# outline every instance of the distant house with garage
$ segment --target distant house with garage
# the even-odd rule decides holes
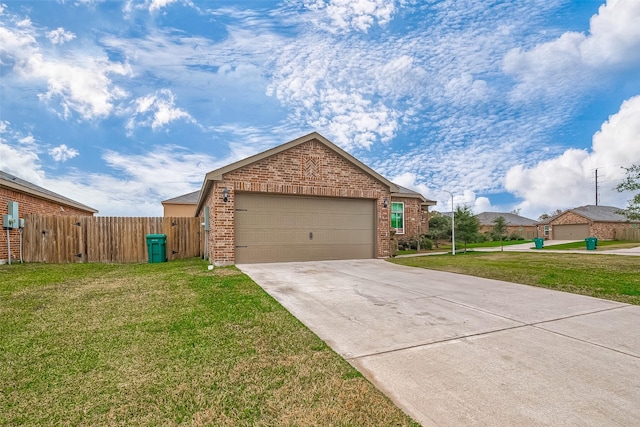
[[[73,215],[92,216],[99,212],[97,210],[71,199],[43,188],[6,172],[0,171],[0,216],[9,214],[9,203],[17,203],[18,213],[20,217],[26,214],[59,215],[64,216]],[[19,228],[4,229],[0,236],[0,264],[8,261],[8,251],[7,230],[9,233],[12,259],[18,258],[19,244]]]
[[[587,237],[596,237],[602,240],[609,240],[616,239],[616,235],[625,229],[640,227],[640,221],[630,221],[621,213],[621,209],[613,206],[606,206],[587,205],[568,210],[539,222],[538,225],[538,236],[551,240],[581,240]]]
[[[516,235],[525,239],[532,239],[537,236],[536,233],[538,221],[512,213],[494,212],[485,212],[475,215],[480,224],[479,233],[489,233],[493,231],[497,217],[503,217],[506,225],[506,234],[509,236]]]
[[[399,240],[428,232],[428,207],[437,204],[414,191],[394,184],[316,132],[210,172],[205,177],[193,215],[203,217],[206,225],[207,251],[210,261],[218,266],[241,263],[371,258],[383,258],[391,256],[390,239],[392,227],[396,232]]]

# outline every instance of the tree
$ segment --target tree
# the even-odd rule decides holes
[[[434,216],[429,219],[429,237],[435,242],[435,246],[438,247],[438,239],[446,239],[451,236],[451,218],[444,215],[439,214]]]
[[[479,220],[474,215],[470,207],[466,206],[457,206],[454,216],[455,224],[455,233],[457,240],[460,240],[464,242],[464,250],[466,253],[467,243],[474,241],[477,237],[479,228],[480,227]]]
[[[541,221],[551,218],[551,217],[559,215],[563,213],[565,211],[561,209],[557,209],[550,214],[544,213],[540,215],[538,219]]]
[[[504,217],[502,216],[498,216],[498,217],[494,219],[493,224],[494,222],[493,230],[494,236],[498,237],[500,239],[501,243],[501,249],[502,247],[502,242],[507,232],[507,223]]]
[[[637,192],[628,202],[628,206],[626,210],[621,212],[630,220],[635,220],[640,219],[640,164],[634,165],[628,168],[624,168],[627,174],[625,180],[616,187],[618,192],[631,191]]]

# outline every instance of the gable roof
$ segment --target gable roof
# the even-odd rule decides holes
[[[640,221],[636,220],[630,220],[623,214],[624,210],[613,206],[590,205],[586,205],[576,208],[570,209],[539,222],[539,224],[548,224],[557,218],[569,212],[571,212],[591,221],[596,222],[627,222],[636,223]]]
[[[504,218],[507,225],[516,226],[532,226],[537,224],[538,222],[535,220],[511,213],[491,212],[485,212],[475,215],[479,221],[481,225],[493,225],[496,219],[501,216]]]
[[[13,175],[2,171],[0,171],[0,186],[12,189],[12,190],[31,195],[40,198],[52,201],[60,204],[89,212],[96,213],[99,211],[90,207],[41,187]]]
[[[400,190],[398,186],[385,178],[361,162],[351,155],[316,132],[314,132],[268,150],[207,173],[205,177],[195,211],[195,215],[198,215],[214,182],[223,180],[223,175],[259,161],[297,146],[313,140],[319,142],[339,156],[343,158],[367,174],[389,187],[391,193],[398,193]]]
[[[622,214],[623,210],[619,208],[611,206],[590,205],[587,205],[572,209],[569,211],[575,213],[595,222],[628,222],[627,217]]]
[[[422,200],[421,206],[435,206],[438,202],[431,200],[427,199],[421,194],[415,191],[399,185],[397,185],[399,191],[395,192],[391,192],[391,196],[401,197],[418,198]]]
[[[198,201],[200,194],[200,190],[198,190],[193,192],[165,200],[160,203],[164,204],[191,204],[195,205]]]

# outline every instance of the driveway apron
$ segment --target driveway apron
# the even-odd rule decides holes
[[[381,260],[349,260],[343,261],[238,265],[238,267],[385,393],[400,407],[424,426],[453,426],[472,425],[495,426],[567,426],[640,425],[640,307],[535,287],[450,273],[400,266]]]

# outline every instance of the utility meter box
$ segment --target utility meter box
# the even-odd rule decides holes
[[[2,227],[5,228],[14,228],[13,225],[14,222],[13,217],[7,214],[3,214],[2,217]]]

